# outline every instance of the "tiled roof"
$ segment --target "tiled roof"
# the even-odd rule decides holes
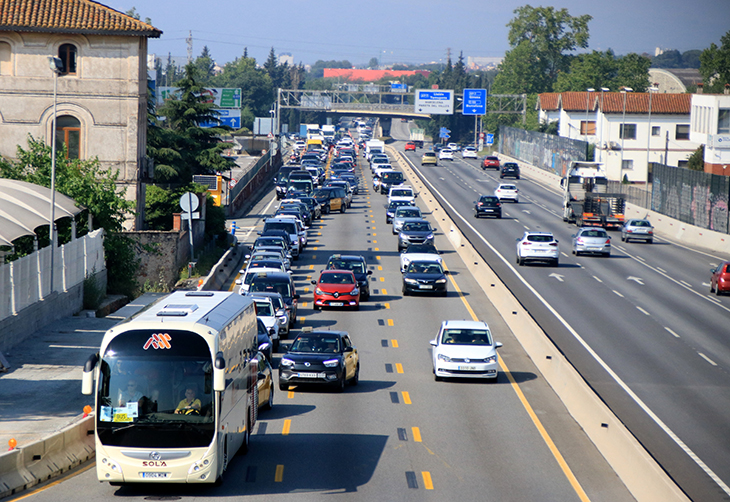
[[[624,113],[624,94],[619,92],[608,92],[602,93],[597,91],[592,93],[584,92],[545,93],[538,95],[538,104],[542,110],[553,111],[561,108],[566,111],[585,111],[588,103],[588,110],[593,111],[601,107],[603,114]],[[692,94],[682,93],[653,93],[651,99],[651,114],[690,114]],[[639,114],[649,114],[649,93],[636,93],[628,92],[626,96],[626,113]]]
[[[99,3],[88,0],[0,0],[0,31],[13,31],[59,33],[69,33],[142,36],[157,38],[163,33],[150,25]]]
[[[538,95],[538,99],[537,104],[538,108],[547,111],[558,111],[560,102],[560,93],[542,93]]]
[[[584,111],[587,109],[590,111],[595,111],[597,103],[597,98],[600,92],[563,92],[561,95],[561,100],[562,108],[567,111]]]

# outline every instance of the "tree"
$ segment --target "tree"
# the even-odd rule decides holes
[[[559,72],[568,70],[568,63],[566,54],[578,48],[587,48],[589,36],[588,29],[588,22],[593,18],[589,14],[576,17],[570,16],[568,10],[564,8],[556,11],[553,7],[533,7],[528,4],[513,11],[517,16],[507,24],[509,28],[508,39],[510,46],[514,49],[524,42],[528,42],[532,45],[534,57],[541,62],[540,66],[534,69],[545,72],[550,86],[555,80]]]
[[[379,61],[377,57],[372,57],[368,63],[367,68],[372,69],[377,69],[379,65]]]
[[[613,90],[617,90],[624,86],[633,88],[635,92],[645,92],[648,84],[648,70],[651,63],[649,58],[632,53],[617,59],[610,49],[605,52],[594,51],[590,53],[577,56],[572,59],[569,71],[560,74],[554,86],[554,92],[576,91],[581,92],[589,88],[599,89],[605,87]]]
[[[700,145],[698,149],[689,156],[687,168],[691,170],[700,171],[704,171],[704,145]]]
[[[700,54],[700,72],[703,78],[704,87],[704,91],[710,93],[723,93],[724,85],[730,83],[730,30],[721,39],[722,45],[719,47],[713,43]]]
[[[257,67],[255,59],[244,55],[225,65],[222,73],[214,78],[213,82],[219,87],[242,88],[242,109],[247,108],[251,111],[253,117],[268,117],[273,99],[273,88],[271,79],[265,69]],[[253,120],[249,123],[242,121],[242,126],[253,129]]]
[[[206,85],[210,85],[211,80],[215,73],[214,72],[215,63],[207,46],[204,46],[200,56],[193,62],[197,69],[197,73],[199,77],[201,84]]]
[[[681,53],[677,50],[666,50],[661,54],[653,58],[651,64],[651,68],[663,68],[667,69],[676,68],[684,68]]]
[[[618,72],[615,83],[613,88],[618,89],[623,86],[632,88],[634,92],[646,92],[649,85],[649,78],[648,71],[652,61],[647,57],[634,53],[630,53],[620,58],[618,68]]]
[[[524,94],[547,92],[551,87],[548,75],[544,68],[545,62],[540,60],[533,44],[527,41],[523,41],[516,47],[506,52],[505,57],[499,67],[499,71],[495,77],[492,89],[492,94]]]
[[[700,69],[700,56],[703,51],[697,50],[690,50],[682,53],[683,68],[693,68]]]

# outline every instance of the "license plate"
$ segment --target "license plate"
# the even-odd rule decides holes
[[[339,307],[343,306],[345,304],[342,302],[330,302],[329,304],[330,306]]]
[[[431,285],[419,285],[419,288],[422,289],[433,289],[433,286]]]
[[[477,368],[476,366],[470,365],[461,365],[463,366],[458,366],[458,370],[476,370]]]
[[[140,474],[142,478],[162,479],[171,477],[169,472],[141,472]]]
[[[319,378],[319,373],[311,372],[306,372],[304,373],[299,373],[296,375],[300,378]]]

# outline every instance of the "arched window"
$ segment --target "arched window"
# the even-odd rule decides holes
[[[70,74],[76,74],[77,64],[77,48],[72,44],[62,44],[59,48],[59,57],[63,63],[63,67],[61,74],[67,75]]]
[[[0,75],[12,75],[12,56],[11,47],[9,43],[5,42],[0,42]]]
[[[80,159],[80,139],[81,125],[78,119],[72,116],[65,115],[57,117],[56,124],[56,146],[59,151],[66,145],[68,150],[67,153],[67,158],[72,159]]]

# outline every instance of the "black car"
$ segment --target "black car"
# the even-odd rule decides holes
[[[501,208],[501,204],[498,198],[494,196],[490,196],[482,195],[478,201],[475,201],[475,217],[478,218],[482,216],[493,216],[497,218],[501,218],[502,211]]]
[[[293,327],[296,320],[298,301],[300,297],[296,292],[292,277],[288,273],[280,272],[273,273],[268,272],[257,274],[253,279],[249,287],[249,294],[260,292],[277,292],[281,295],[286,305],[286,309],[289,315],[289,328]]]
[[[287,390],[290,384],[323,384],[333,386],[339,391],[344,391],[345,386],[348,382],[355,386],[359,380],[359,357],[356,349],[353,345],[346,331],[320,331],[304,332],[295,338],[290,348],[282,357],[279,364],[279,384],[280,390]]]
[[[381,194],[388,194],[392,186],[403,184],[405,180],[403,173],[396,171],[384,171],[381,176],[380,191]]]
[[[298,195],[296,198],[306,205],[309,209],[314,219],[320,219],[321,217],[322,210],[321,206],[314,197],[308,196]]]
[[[413,202],[406,200],[396,200],[391,202],[390,202],[386,209],[386,223],[388,224],[392,223],[392,219],[394,218],[397,207],[408,206],[413,206]]]
[[[500,178],[512,177],[518,180],[520,179],[520,173],[519,164],[512,162],[507,162],[502,165],[500,174]]]
[[[278,172],[274,179],[276,189],[276,193],[277,199],[282,199],[286,196],[288,183],[289,179],[289,174],[294,171],[299,169],[299,166],[289,166],[289,169],[285,166]]]
[[[368,300],[370,296],[370,291],[368,277],[373,272],[367,268],[367,264],[363,256],[353,255],[341,255],[337,254],[330,257],[325,268],[328,270],[348,270],[353,272],[359,288],[361,300]]]
[[[412,244],[434,243],[434,232],[428,221],[422,220],[424,221],[411,221],[404,223],[398,236],[398,252]]]
[[[258,350],[263,353],[268,361],[271,361],[272,353],[273,348],[271,339],[269,335],[270,334],[263,322],[257,318],[258,334]]]
[[[434,293],[443,296],[447,296],[447,278],[440,263],[432,261],[413,261],[408,266],[402,277],[402,292],[404,297],[412,293]]]

